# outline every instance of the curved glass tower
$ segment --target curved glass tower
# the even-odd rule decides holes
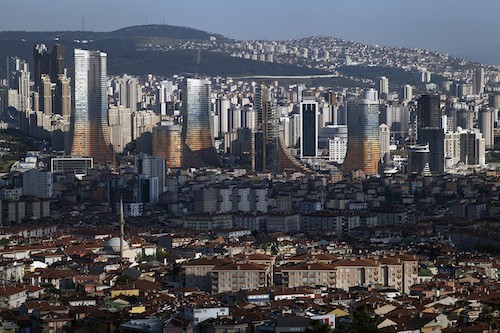
[[[347,113],[348,135],[347,151],[342,170],[346,174],[352,171],[362,170],[366,175],[374,175],[378,173],[380,158],[381,160],[379,137],[379,106],[378,102],[366,99],[357,99],[347,101]]]
[[[112,162],[113,158],[113,153],[110,142],[109,137],[108,119],[107,114],[108,110],[107,89],[106,85],[107,79],[107,54],[99,51],[94,51],[74,49],[75,67],[75,106],[72,119],[73,139],[71,155],[93,157],[96,162],[105,163]]]
[[[184,80],[182,87],[182,113],[183,117],[182,134],[185,149],[183,156],[183,167],[219,166],[221,163],[214,146],[213,127],[212,121],[210,116],[211,108],[210,83],[208,80],[188,78]]]

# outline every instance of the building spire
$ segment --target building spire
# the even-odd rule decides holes
[[[124,215],[123,200],[121,196],[120,199],[120,260],[123,260],[124,258],[123,250],[124,240]]]

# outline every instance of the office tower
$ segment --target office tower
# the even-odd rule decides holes
[[[489,105],[491,108],[500,109],[500,93],[496,92],[497,93],[493,93],[489,94],[489,99],[488,97],[489,103]]]
[[[113,146],[114,151],[118,153],[123,153],[124,149],[132,140],[132,113],[129,108],[112,106],[108,110],[108,120],[110,136],[110,141]]]
[[[39,103],[40,112],[42,110],[44,114],[48,116],[52,115],[53,112],[52,107],[52,86],[49,75],[43,74],[41,76],[41,84],[39,88],[40,105]],[[39,111],[36,108],[35,111]]]
[[[347,138],[343,137],[339,137],[337,136],[328,140],[329,156],[329,161],[335,162],[339,164],[340,164],[344,163],[345,155],[346,157],[347,145]]]
[[[408,166],[407,173],[411,174],[413,173],[420,174],[425,173],[429,173],[430,167],[430,151],[428,145],[415,145],[409,147],[408,152]]]
[[[380,152],[382,160],[385,163],[389,162],[390,158],[390,131],[389,127],[385,124],[381,124],[379,127],[379,134]]]
[[[461,133],[454,131],[453,132],[449,131],[449,132],[445,133],[445,137],[444,141],[445,147],[445,167],[450,167],[456,165],[460,160],[460,139]]]
[[[264,171],[276,171],[277,165],[277,153],[279,129],[277,110],[275,106],[271,91],[266,86],[258,86],[255,93],[254,100],[254,105],[257,115],[257,121],[255,133],[254,145],[253,170],[261,172]]]
[[[389,82],[387,77],[383,76],[378,80],[376,89],[377,87],[378,94],[380,98],[386,100],[389,92]]]
[[[123,77],[117,79],[118,97],[118,106],[122,106],[128,108],[133,112],[137,110],[138,98],[138,82],[137,78],[126,75]]]
[[[460,136],[460,161],[467,165],[485,165],[485,140],[479,132],[473,130],[469,130],[464,132]]]
[[[417,120],[417,125],[418,129],[426,127],[441,128],[441,117],[440,96],[436,94],[427,94],[420,97],[418,101]]]
[[[412,100],[413,94],[413,87],[410,85],[405,85],[403,88],[403,100],[408,101]]]
[[[484,69],[482,68],[475,68],[473,71],[473,92],[475,95],[479,95],[483,93],[485,88]]]
[[[154,156],[150,156],[142,154],[138,154],[135,159],[135,164],[137,171],[138,176],[145,175],[149,177],[154,177],[158,178],[158,190],[161,195],[165,190],[166,163],[164,159]]]
[[[216,99],[215,112],[218,117],[218,126],[219,130],[217,136],[219,138],[221,138],[228,132],[232,129],[231,122],[232,115],[231,106],[230,100],[225,96],[223,96]]]
[[[138,178],[139,188],[139,193],[138,197],[140,202],[153,205],[158,203],[160,193],[159,188],[159,181],[158,177],[150,176],[144,174],[140,174]]]
[[[495,119],[494,114],[494,110],[490,108],[482,107],[479,112],[479,127],[485,141],[485,145],[486,149],[492,149],[494,146],[494,125]]]
[[[70,111],[70,105],[68,102],[71,98],[69,90],[69,81],[66,76],[66,70],[64,66],[64,61],[65,49],[63,45],[57,44],[54,45],[51,52],[49,53],[45,44],[36,44],[33,50],[35,74],[35,83],[34,90],[38,93],[39,101],[39,109],[46,115],[51,115],[54,113],[62,115],[69,115]]]
[[[59,75],[65,74],[64,59],[65,53],[65,49],[64,45],[59,44],[55,44],[52,49],[50,54],[45,44],[36,44],[33,50],[34,62],[35,83],[35,87],[40,87],[42,83],[41,77],[43,73],[44,74],[49,75],[52,83],[56,83]]]
[[[314,99],[314,97],[303,96],[303,100],[300,104],[300,148],[301,150],[300,157],[303,158],[317,157],[318,147],[319,114],[318,103]]]
[[[378,91],[372,88],[365,90],[362,93],[362,99],[369,100],[369,101],[378,102],[379,98],[378,93]]]
[[[430,152],[430,162],[429,164],[431,173],[436,174],[440,174],[444,172],[445,158],[444,160],[445,151],[444,142],[445,134],[442,128],[435,128],[427,127],[418,130],[418,143],[422,145],[428,145]]]
[[[28,63],[16,57],[9,57],[7,60],[7,82],[8,88],[12,90],[12,93],[9,92],[8,105],[14,107],[20,111],[31,110],[30,83],[30,73]]]
[[[95,162],[100,163],[107,163],[113,161],[113,153],[109,138],[108,117],[107,76],[107,54],[99,51],[94,51],[74,49],[75,65],[75,106],[72,119],[73,140],[72,144],[71,155],[76,156],[93,157]]]
[[[58,79],[56,85],[56,91],[55,102],[54,113],[69,117],[71,114],[71,92],[70,79],[66,77],[66,74],[59,74]]]
[[[182,125],[182,136],[184,145],[183,166],[188,167],[219,166],[221,163],[214,146],[213,127],[210,116],[211,110],[210,80],[188,78],[183,81],[182,88],[182,114],[183,118]]]
[[[347,103],[348,142],[347,151],[342,170],[344,174],[354,171],[361,170],[368,175],[374,175],[378,173],[380,159],[379,126],[379,103],[374,101],[365,99],[351,99]]]
[[[159,84],[157,91],[157,98],[156,96],[157,107],[156,109],[158,114],[163,115],[167,115],[168,111],[168,104],[174,101],[173,94],[176,89],[172,81],[164,80]]]

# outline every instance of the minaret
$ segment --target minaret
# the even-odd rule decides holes
[[[123,253],[124,235],[124,215],[123,200],[124,199],[120,198],[120,260],[123,261],[124,257]]]

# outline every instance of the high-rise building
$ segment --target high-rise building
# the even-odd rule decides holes
[[[377,87],[378,93],[380,98],[386,100],[389,92],[389,82],[387,77],[384,76],[380,77],[380,78],[377,83]]]
[[[61,74],[65,74],[64,57],[65,53],[65,49],[64,45],[59,44],[55,44],[50,54],[45,44],[36,44],[33,50],[35,74],[35,85],[36,87],[40,86],[42,82],[41,79],[42,74],[46,74],[50,76],[51,82],[56,83],[59,75]]]
[[[154,177],[158,178],[158,190],[160,194],[164,192],[165,188],[166,164],[164,159],[153,156],[143,155],[145,154],[138,154],[135,159],[135,164],[137,171],[137,175],[145,175],[150,177]]]
[[[424,173],[428,173],[430,169],[430,151],[428,145],[415,145],[409,147],[408,152],[408,167],[407,172],[411,174],[412,173],[420,174]]]
[[[213,134],[213,124],[211,120],[211,107],[210,80],[187,78],[182,82],[182,114],[183,118],[182,125],[182,134],[184,146],[183,165],[187,167],[219,166],[221,162],[216,152]]]
[[[66,74],[59,74],[58,79],[56,85],[56,91],[55,100],[54,113],[69,117],[71,114],[71,92],[70,79],[66,77]]]
[[[389,127],[385,124],[381,124],[379,127],[379,132],[380,152],[382,160],[386,163],[390,160],[390,131]]]
[[[481,133],[473,130],[468,130],[460,134],[460,161],[467,165],[485,165],[485,141]]]
[[[429,165],[431,173],[436,174],[440,174],[444,172],[445,158],[445,141],[444,143],[445,135],[443,129],[439,128],[426,127],[426,128],[419,129],[418,136],[418,143],[422,145],[428,145],[430,152],[430,161]]]
[[[137,78],[125,75],[117,80],[118,89],[118,101],[117,105],[122,106],[128,108],[133,112],[137,110],[138,98],[138,82]]]
[[[22,174],[22,185],[23,183],[22,191],[23,195],[28,196],[34,196],[40,198],[51,198],[53,194],[53,176],[52,172],[48,171],[40,171],[36,169],[32,169],[27,171]]]
[[[475,68],[473,72],[473,92],[475,95],[479,95],[484,92],[485,87],[484,70],[483,68]]]
[[[300,148],[301,150],[300,157],[303,158],[317,157],[318,149],[319,112],[318,108],[318,104],[313,97],[304,96],[303,100],[300,104]]]
[[[417,120],[417,125],[418,129],[427,127],[441,128],[441,117],[440,96],[436,94],[427,94],[420,97],[418,101]]]
[[[7,60],[7,87],[12,90],[12,95],[9,91],[8,102],[8,106],[12,106],[20,111],[31,110],[30,83],[30,74],[29,67],[27,62],[16,57],[9,57]]]
[[[253,150],[254,154],[253,163],[253,170],[260,171],[276,171],[277,165],[277,156],[279,129],[277,111],[272,94],[266,86],[258,86],[255,93],[254,100],[254,107],[257,113],[257,122],[255,131],[254,148]]]
[[[40,110],[46,115],[51,115],[54,113],[62,115],[69,115],[70,111],[70,104],[68,104],[71,98],[69,87],[69,81],[66,75],[66,69],[64,66],[65,46],[59,44],[55,44],[51,52],[49,53],[45,44],[36,44],[33,50],[35,72],[34,77],[35,84],[34,88],[37,93],[39,98],[38,105]]]
[[[232,118],[231,105],[230,100],[225,96],[216,99],[215,111],[218,118],[218,127],[219,131],[218,132],[217,137],[221,138],[228,132],[230,131],[232,127],[230,123]]]
[[[484,107],[480,109],[479,114],[479,127],[485,141],[485,145],[486,149],[492,149],[494,146],[494,127],[495,117],[493,109]]]
[[[410,85],[405,85],[403,88],[403,100],[410,101],[412,99],[413,95],[413,87]]]
[[[347,151],[342,170],[345,174],[354,171],[361,170],[368,175],[374,175],[378,173],[379,169],[379,163],[381,158],[380,154],[379,131],[379,103],[374,101],[365,99],[351,99],[347,103],[348,142]]]
[[[445,167],[451,167],[457,164],[460,160],[460,136],[461,136],[460,132],[452,131],[454,132],[450,131],[445,133],[445,138],[444,142],[445,146]]]
[[[73,141],[72,144],[71,155],[76,156],[93,157],[95,162],[102,163],[107,163],[113,161],[113,153],[109,138],[108,117],[107,74],[107,54],[99,51],[95,51],[76,49],[74,50],[75,64],[75,106],[72,118]]]
[[[169,124],[170,125],[165,124],[154,128],[153,133],[152,154],[157,157],[165,159],[167,168],[180,168],[182,165],[182,143],[181,128],[179,125]]]

